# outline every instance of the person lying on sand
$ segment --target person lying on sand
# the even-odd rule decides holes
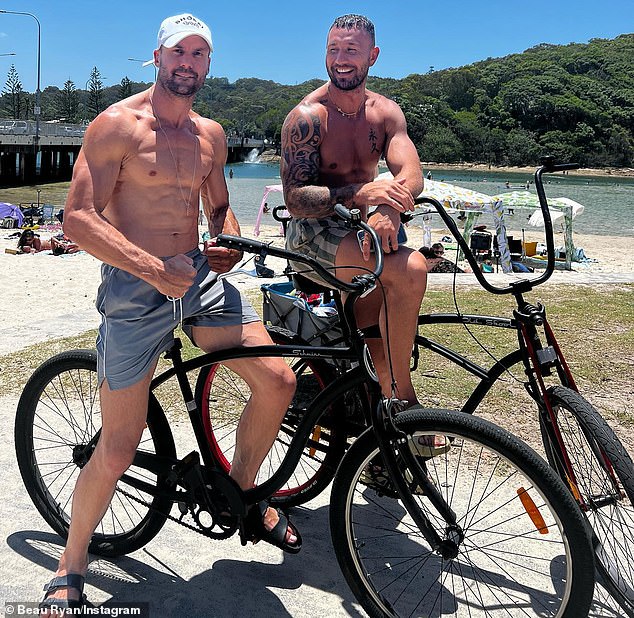
[[[22,253],[36,253],[49,250],[55,255],[59,255],[73,253],[79,251],[79,247],[63,234],[58,235],[46,240],[42,240],[39,235],[34,233],[33,230],[25,230],[21,235],[18,241],[18,250]]]

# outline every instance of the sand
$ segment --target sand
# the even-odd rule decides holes
[[[11,230],[4,230],[0,235],[0,304],[3,319],[0,325],[0,355],[15,351],[44,340],[79,334],[99,325],[99,317],[94,305],[100,278],[100,262],[86,253],[54,257],[49,251],[31,255],[15,255],[5,253],[5,248],[15,248],[18,240],[9,237]],[[631,238],[597,236],[574,234],[576,247],[583,247],[586,255],[594,260],[586,264],[573,264],[573,272],[555,272],[551,284],[584,284],[634,282],[634,255],[631,250]],[[278,226],[268,225],[262,228],[259,240],[282,246],[283,240]],[[232,280],[242,289],[258,288],[265,280],[237,274]],[[409,246],[417,248],[422,244],[422,229],[408,226]],[[451,275],[432,274],[429,281],[430,287],[442,287],[451,284]],[[283,260],[267,257],[266,265],[281,275],[286,264]],[[472,274],[465,274],[458,277],[459,285],[477,285]],[[435,229],[431,240],[436,243],[446,234],[446,230]],[[242,235],[253,238],[253,226],[244,225]],[[538,239],[539,231],[529,231],[526,240]],[[556,234],[555,245],[563,245],[563,234]],[[40,232],[43,239],[55,233],[55,229]],[[490,277],[504,280],[508,275],[497,274]]]

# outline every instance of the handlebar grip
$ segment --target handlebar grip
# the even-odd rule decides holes
[[[354,225],[358,225],[361,221],[361,211],[357,208],[349,209],[341,204],[335,204],[334,209],[335,213],[344,220],[348,221]]]
[[[281,205],[283,206],[278,206],[273,209],[272,215],[275,220],[282,223],[290,221],[291,217],[289,216],[282,216],[277,213],[282,212],[283,212],[287,210],[285,205]]]
[[[268,245],[259,241],[251,240],[247,240],[241,237],[229,235],[221,234],[217,236],[216,245],[219,246],[244,252],[245,251],[251,253],[258,253],[264,250],[268,249]]]

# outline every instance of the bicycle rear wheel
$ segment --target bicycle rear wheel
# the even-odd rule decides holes
[[[212,453],[221,467],[228,472],[234,455],[238,423],[243,410],[251,395],[249,387],[235,372],[220,363],[201,368],[196,387],[196,400],[201,411],[206,434]],[[293,506],[302,504],[320,494],[330,484],[348,443],[341,409],[337,414],[330,410],[319,419],[312,432],[292,477],[271,498],[271,502],[281,506]],[[305,359],[289,358],[297,380],[296,393],[283,420],[278,436],[258,472],[255,484],[261,484],[277,470],[283,460],[309,404],[334,378],[332,369],[324,362],[317,359]],[[298,339],[289,331],[273,328],[268,330],[274,342],[279,345],[290,345]]]
[[[455,557],[443,558],[435,553],[395,493],[366,486],[368,465],[376,465],[379,449],[372,429],[365,432],[350,448],[336,475],[331,494],[331,531],[334,548],[342,571],[355,596],[370,616],[470,617],[526,616],[579,618],[588,615],[593,592],[594,576],[593,554],[584,520],[572,497],[553,470],[530,449],[507,432],[478,417],[436,410],[401,413],[396,420],[397,427],[410,436],[443,434],[453,439],[451,451],[428,460],[425,465],[429,477],[455,515],[457,528],[442,518],[426,495],[413,495],[418,505],[443,540],[455,543]]]
[[[72,498],[78,475],[91,456],[96,443],[93,439],[101,426],[95,351],[76,350],[60,354],[48,360],[37,369],[26,384],[18,405],[15,426],[15,440],[17,460],[24,484],[33,502],[47,523],[63,538],[67,537],[70,520]],[[171,504],[170,500],[154,498],[119,482],[111,502],[92,538],[89,551],[100,555],[113,556],[129,553],[145,545],[159,532],[166,520]],[[138,449],[175,458],[175,448],[170,428],[160,407],[151,395],[146,428]],[[166,482],[146,470],[132,466],[127,474],[158,486]],[[140,504],[137,500],[148,502],[150,507]]]
[[[628,615],[634,617],[634,565],[631,556],[634,546],[634,465],[629,455],[613,431],[591,404],[575,391],[563,386],[555,386],[548,390],[563,441],[576,481],[576,485],[569,484],[594,532],[597,568],[601,576],[601,582]],[[569,478],[561,450],[542,420],[541,426],[542,436],[547,457],[551,465],[568,484]]]

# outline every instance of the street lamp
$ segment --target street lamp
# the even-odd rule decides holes
[[[23,12],[4,10],[0,10],[0,13],[6,14],[23,15],[32,17],[36,21],[38,30],[37,51],[37,82],[36,97],[34,111],[36,122],[36,127],[35,144],[36,152],[39,151],[39,141],[40,115],[41,111],[40,104],[40,78],[41,56],[41,25],[39,19],[34,14],[27,12]]]
[[[0,56],[13,56],[17,55],[13,52],[9,52],[11,53],[1,53]]]

